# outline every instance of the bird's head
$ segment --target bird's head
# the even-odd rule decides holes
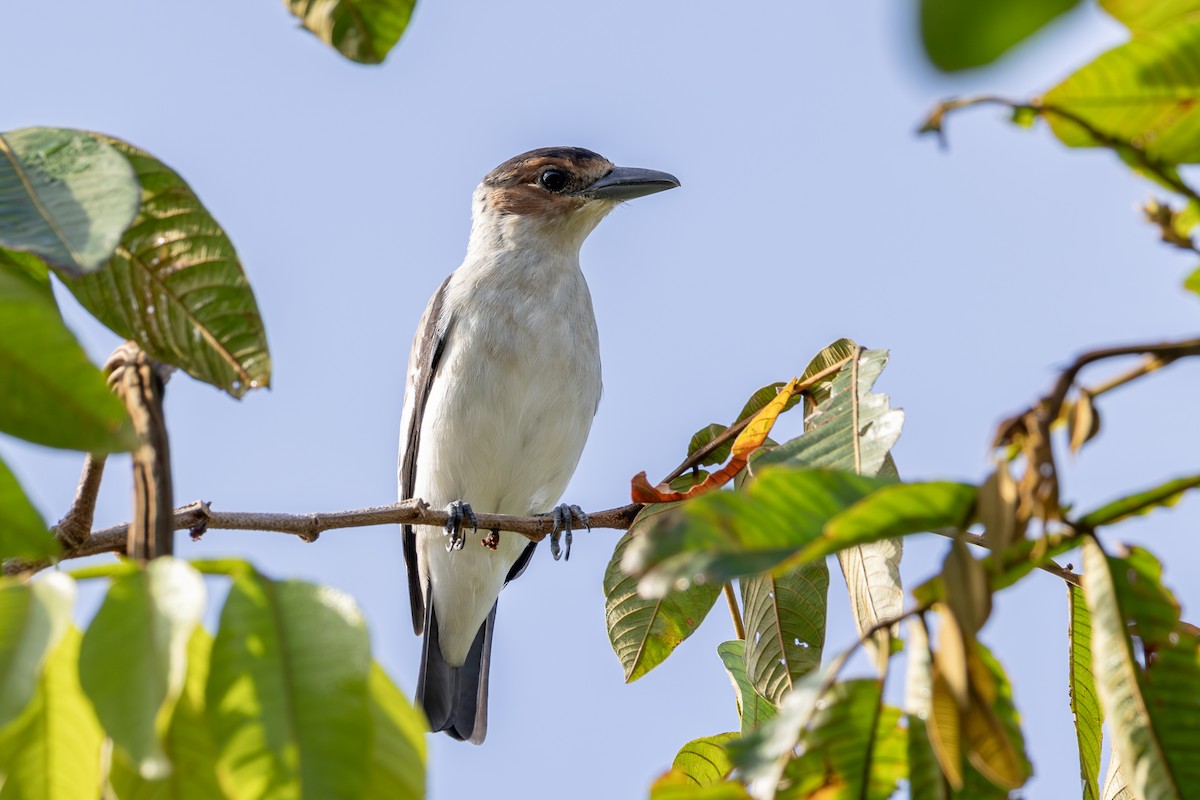
[[[605,215],[623,201],[680,186],[679,180],[667,173],[648,169],[619,167],[593,151],[572,147],[550,147],[529,151],[508,160],[486,175],[475,192],[473,215],[472,244],[498,244],[520,247],[549,247],[578,250],[583,241]]]

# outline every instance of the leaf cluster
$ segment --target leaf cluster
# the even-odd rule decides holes
[[[1029,448],[1006,449],[1014,437],[1000,438],[995,471],[980,484],[900,481],[890,456],[903,416],[872,388],[888,357],[842,339],[815,358],[811,371],[848,346],[853,357],[829,380],[805,391],[806,432],[790,441],[765,446],[752,454],[732,491],[709,491],[679,502],[646,505],[614,552],[605,580],[610,641],[631,682],[660,664],[701,624],[724,590],[736,620],[737,638],[719,645],[718,655],[731,680],[740,729],[691,741],[651,789],[651,798],[891,796],[906,780],[914,797],[1006,797],[1033,775],[1012,690],[1002,665],[978,637],[990,614],[992,593],[1015,585],[1033,569],[1045,569],[1067,580],[1071,627],[1067,652],[1085,797],[1098,797],[1102,721],[1107,713],[1119,759],[1142,766],[1148,756],[1160,755],[1161,771],[1135,774],[1146,797],[1159,785],[1190,786],[1190,761],[1180,755],[1195,745],[1190,701],[1171,693],[1193,685],[1197,636],[1182,622],[1154,559],[1141,551],[1109,562],[1116,589],[1095,580],[1091,555],[1084,580],[1050,560],[1073,546],[1102,553],[1094,531],[1175,503],[1200,480],[1191,476],[1135,492],[1082,514],[1029,501],[1038,484],[1014,477],[1008,458],[1031,457]],[[879,672],[874,679],[843,680],[839,673],[853,650],[824,654],[829,578],[826,559],[839,557],[860,636]],[[913,589],[914,604],[905,610],[898,567],[903,537],[928,532],[950,537],[951,545],[940,573]],[[891,707],[882,700],[892,655],[908,651],[905,706]],[[689,451],[721,438],[726,428],[708,425],[693,438]],[[1112,709],[1139,705],[1148,711],[1114,720]],[[1137,664],[1131,631],[1146,655],[1146,666]],[[911,616],[908,638],[901,642],[897,622]],[[1096,623],[1104,610],[1107,639]],[[970,545],[993,551],[980,559]],[[1122,773],[1109,780],[1125,787]]]
[[[252,798],[270,795],[363,798],[419,798],[424,795],[425,723],[371,658],[367,629],[353,598],[336,590],[299,581],[274,581],[240,561],[186,563],[165,556],[144,564],[125,562],[68,574],[55,572],[33,583],[4,579],[0,590],[0,796],[71,800],[95,795],[95,786],[114,798]],[[77,579],[108,578],[109,585],[98,612],[83,633],[71,621]],[[206,603],[206,583],[201,572],[230,580],[215,636],[198,624]]]
[[[253,294],[231,241],[183,179],[152,156],[120,140],[94,133],[52,128],[32,128],[0,134],[0,365],[0,431],[40,444],[101,454],[135,449],[140,443],[124,404],[108,388],[109,374],[92,364],[62,319],[51,286],[51,273],[97,319],[157,362],[176,367],[237,397],[270,382],[270,362],[263,323]],[[0,515],[15,522],[0,532],[0,557],[46,557],[57,550],[42,521],[7,468],[0,465]]]

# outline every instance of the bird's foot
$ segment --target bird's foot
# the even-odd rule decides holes
[[[572,528],[575,520],[590,532],[590,522],[586,513],[577,505],[561,504],[552,511],[553,529],[549,537],[551,554],[556,562],[563,554],[560,545],[560,539],[565,532],[565,560],[569,560],[572,541]]]
[[[465,537],[463,531],[466,523],[470,524],[473,533],[477,531],[477,518],[470,505],[459,500],[451,503],[445,508],[448,518],[444,531],[447,538],[447,551],[461,550],[465,542]]]

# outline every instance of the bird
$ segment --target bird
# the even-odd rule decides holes
[[[499,592],[526,569],[537,544],[519,535],[493,532],[479,539],[484,546],[464,547],[468,534],[477,535],[476,512],[516,515],[552,514],[551,555],[558,561],[561,533],[566,532],[568,558],[572,526],[589,524],[579,506],[557,505],[580,458],[601,394],[601,368],[597,328],[590,293],[580,266],[580,246],[600,221],[621,202],[680,186],[678,179],[662,171],[617,166],[595,152],[579,147],[547,147],[516,155],[489,172],[473,192],[471,232],[464,261],[437,289],[420,319],[409,359],[400,432],[399,499],[418,498],[449,513],[446,528],[404,525],[402,533],[414,632],[424,636],[415,698],[433,730],[480,745],[487,733],[488,674]]]

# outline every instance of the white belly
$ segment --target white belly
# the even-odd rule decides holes
[[[479,512],[521,515],[548,512],[560,499],[581,454],[600,395],[600,371],[597,336],[586,285],[578,272],[553,286],[538,286],[537,299],[525,294],[517,304],[487,301],[501,286],[451,284],[446,303],[452,319],[423,420],[413,493],[438,508],[460,499]],[[461,551],[446,552],[444,532],[435,528],[416,528],[422,581],[436,611],[443,656],[453,666],[461,663],[503,585],[505,577],[529,541],[515,533],[502,533],[498,551],[487,550],[471,535]],[[471,292],[471,309],[490,308],[492,313],[466,312],[461,300]],[[560,312],[565,306],[586,312],[569,315]]]

